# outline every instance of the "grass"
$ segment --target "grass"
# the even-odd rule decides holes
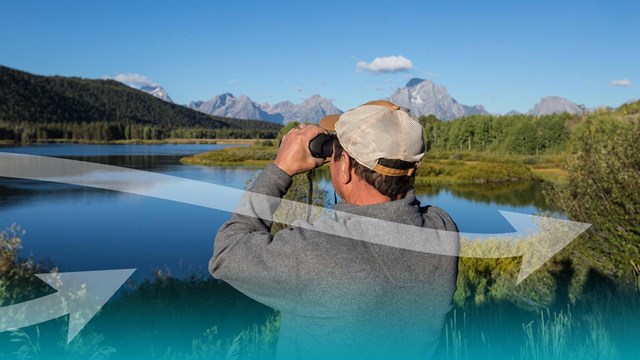
[[[600,360],[638,358],[640,350],[636,345],[636,335],[640,329],[637,320],[640,315],[640,291],[627,289],[615,295],[596,289],[586,290],[584,294],[558,308],[550,307],[537,310],[528,310],[520,308],[508,301],[493,301],[489,303],[455,307],[444,327],[439,352],[435,358],[440,360],[495,359],[546,360],[548,359],[573,360],[595,359]]]
[[[427,154],[418,171],[416,178],[416,185],[449,184],[475,184],[515,182],[537,180],[556,182],[564,181],[565,172],[562,168],[564,155],[501,155],[488,153],[470,152],[439,152]],[[253,146],[243,147],[232,147],[182,158],[182,164],[209,166],[241,166],[262,167],[274,160],[277,153],[277,148],[269,140],[254,142]]]
[[[269,146],[269,140],[256,142],[251,146],[245,147],[228,147],[220,150],[216,150],[187,157],[180,159],[181,163],[190,165],[213,166],[239,166],[264,167],[275,159],[278,148],[274,146]]]
[[[416,180],[417,185],[440,183],[457,184],[470,184],[499,183],[508,182],[529,181],[534,179],[533,175],[530,170],[526,166],[514,163],[494,163],[475,161],[443,160],[427,160],[422,164],[418,170]]]
[[[528,181],[533,179],[554,182],[563,182],[566,172],[563,168],[566,155],[560,154],[526,155],[501,154],[482,152],[459,151],[461,152],[428,152],[418,173],[417,183],[423,184],[446,183],[450,184],[481,183],[499,183],[523,181]]]
[[[567,171],[561,168],[531,168],[531,171],[534,177],[543,181],[548,182],[559,182],[561,183],[565,181],[567,176]]]
[[[454,298],[454,307],[444,328],[443,339],[438,359],[518,359],[525,360],[560,359],[564,360],[640,358],[640,349],[636,345],[636,336],[640,330],[640,271],[632,260],[631,269],[633,281],[626,283],[614,280],[608,275],[584,263],[579,254],[567,248],[558,254],[519,285],[514,285],[520,264],[520,258],[503,258],[499,259],[464,257],[460,259],[457,289]],[[466,254],[474,253],[489,256],[500,251],[500,244],[494,239],[472,242],[463,239],[463,245],[470,249]],[[528,246],[524,243],[517,246]]]

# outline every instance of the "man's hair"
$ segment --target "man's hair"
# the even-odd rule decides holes
[[[355,174],[363,179],[369,184],[374,187],[377,191],[393,200],[403,198],[409,190],[413,189],[415,180],[415,173],[410,176],[389,176],[381,174],[370,169],[359,163],[345,151],[337,137],[334,138],[334,146],[333,157],[334,161],[339,161],[343,152],[347,153],[350,159],[351,168],[355,169]],[[401,160],[385,159],[380,159],[379,163],[387,167],[398,169],[408,169],[416,166],[414,163]]]

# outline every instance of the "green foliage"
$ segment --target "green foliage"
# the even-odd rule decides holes
[[[448,122],[440,121],[433,115],[419,117],[424,127],[424,137],[427,151],[465,151],[490,152],[504,154],[530,154],[557,153],[563,151],[569,138],[568,122],[574,118],[570,115],[564,114],[537,117],[525,115],[507,116],[481,115],[475,115],[459,118]]]
[[[36,263],[30,259],[24,259],[19,256],[19,251],[22,246],[22,237],[25,233],[18,225],[13,225],[0,232],[0,306],[17,303],[31,299],[34,293],[37,294],[47,291],[48,286],[38,279],[35,275],[46,268]]]
[[[440,359],[473,359],[477,358],[524,359],[615,359],[638,358],[635,334],[639,331],[637,319],[640,315],[640,293],[638,288],[614,283],[609,277],[592,268],[583,280],[575,277],[580,259],[557,258],[536,271],[525,281],[519,285],[514,285],[519,268],[519,260],[515,258],[494,259],[465,257],[461,259],[458,289],[455,295],[455,308],[445,329],[445,340]],[[472,243],[462,246],[473,254],[485,256],[500,254],[504,242],[491,240]]]
[[[180,160],[181,163],[193,165],[216,166],[252,166],[265,165],[269,162],[274,160],[277,154],[278,148],[274,146],[268,146],[263,143],[259,143],[251,146],[236,146],[194,155],[194,156],[185,157]]]
[[[277,135],[276,138],[275,144],[280,144],[281,141],[284,135],[285,135],[292,129],[301,124],[297,121],[293,121],[291,122],[290,122],[281,129],[280,130]]]
[[[55,321],[9,332],[0,333],[0,358],[6,358],[31,359],[53,358],[58,359],[107,359],[115,350],[111,347],[103,345],[103,337],[89,329],[84,330],[68,347],[58,340],[67,338],[68,322],[65,317]],[[22,245],[22,237],[26,234],[17,225],[13,225],[0,233],[0,307],[24,302],[51,293],[51,288],[38,278],[35,274],[55,271],[57,269],[44,266],[19,256],[19,251]],[[5,344],[12,344],[11,349]]]
[[[252,139],[273,137],[276,131],[251,129],[234,129],[184,128],[170,129],[155,125],[96,121],[98,122],[68,123],[56,123],[38,124],[26,122],[4,125],[0,125],[0,140],[6,140],[17,143],[25,143],[55,141],[86,142],[108,142],[122,140],[142,141],[147,140],[184,139]]]
[[[566,165],[568,182],[557,185],[546,194],[551,201],[572,220],[594,224],[585,240],[572,243],[570,250],[584,262],[614,277],[633,281],[633,260],[640,259],[640,178],[640,120],[608,114],[598,114],[587,117],[583,124],[576,128],[571,145],[571,154]]]
[[[587,359],[608,359],[619,358],[601,318],[597,316],[590,315],[583,319],[575,319],[570,307],[567,310],[554,313],[547,311],[540,311],[540,317],[538,321],[533,321],[527,325],[523,325],[523,330],[525,334],[525,343],[521,350],[521,360],[570,359],[582,360]]]
[[[426,154],[425,159],[423,163],[435,160],[449,160],[473,162],[502,163],[513,163],[526,165],[532,168],[548,168],[563,167],[566,154],[550,154],[538,155],[516,154],[501,154],[476,151],[433,151]]]
[[[639,330],[637,319],[640,315],[640,292],[625,290],[618,294],[613,294],[609,292],[597,291],[589,298],[573,301],[559,308],[547,308],[536,310],[529,310],[518,307],[508,300],[490,300],[481,304],[458,306],[452,311],[445,325],[439,350],[434,359],[520,359],[525,360],[542,359],[571,359],[580,360],[589,359],[600,360],[637,358],[640,354],[637,345],[636,335]]]
[[[476,183],[497,182],[511,181],[530,180],[532,179],[531,171],[527,167],[516,164],[496,164],[480,163],[476,164],[468,165],[466,169],[457,168],[453,173],[454,178],[464,181],[471,181]]]
[[[54,138],[109,141],[124,139],[134,139],[147,140],[174,137],[201,138],[212,135],[217,138],[273,138],[282,125],[263,121],[234,119],[210,116],[182,106],[166,102],[113,80],[92,80],[62,77],[42,77],[0,66],[0,140],[13,140],[19,142],[44,141]]]
[[[10,341],[18,348],[12,354],[14,359],[45,359],[68,360],[78,360],[82,359],[103,360],[110,359],[113,354],[117,353],[116,349],[110,346],[103,345],[104,337],[101,335],[86,329],[82,331],[79,335],[75,337],[72,343],[66,345],[62,342],[58,341],[52,341],[52,338],[62,339],[66,338],[68,329],[66,325],[60,326],[54,328],[50,325],[55,325],[64,324],[64,321],[57,320],[54,324],[40,325],[33,326],[34,331],[20,329],[10,333]],[[4,355],[0,349],[0,356]]]
[[[636,101],[627,103],[622,105],[618,108],[615,111],[616,114],[623,115],[639,115],[640,113],[640,100]]]
[[[637,264],[640,253],[640,197],[637,190],[640,184],[640,162],[638,157],[640,140],[640,121],[628,108],[622,112],[601,111],[588,115],[575,127],[569,148],[571,152],[566,164],[567,181],[545,191],[545,197],[572,220],[592,223],[594,228],[574,241],[520,285],[515,286],[520,260],[516,258],[493,259],[463,257],[460,262],[457,290],[454,297],[457,309],[446,326],[443,359],[501,358],[518,359],[618,359],[638,357],[637,339],[640,298],[640,269]],[[500,242],[486,240],[481,242],[465,243],[462,247],[473,254],[494,255],[500,253]]]
[[[469,162],[454,160],[425,160],[418,169],[417,174],[416,184],[425,184],[433,181],[442,182],[444,181],[452,183],[495,183],[533,180],[533,176],[530,169],[526,166],[520,164],[508,162],[493,163],[477,162]]]

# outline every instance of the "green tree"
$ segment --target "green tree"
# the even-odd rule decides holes
[[[281,141],[283,136],[289,132],[292,129],[301,124],[297,121],[293,121],[291,122],[290,122],[279,131],[276,137],[276,144],[280,144],[280,140]]]
[[[546,192],[547,197],[572,220],[594,224],[586,240],[572,243],[574,251],[578,253],[583,262],[587,261],[598,269],[604,270],[607,274],[626,278],[632,274],[632,260],[640,258],[640,178],[640,119],[600,114],[588,116],[582,125],[576,128],[571,143],[571,156],[567,163],[568,181]]]

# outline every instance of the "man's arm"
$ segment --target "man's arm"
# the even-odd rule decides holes
[[[322,160],[311,157],[308,148],[308,142],[321,131],[316,126],[301,126],[284,137],[275,162],[267,166],[259,175],[243,199],[241,206],[243,215],[237,213],[220,228],[215,240],[213,256],[209,263],[209,270],[214,277],[225,281],[252,298],[277,309],[291,309],[295,306],[298,284],[298,259],[297,254],[301,234],[299,229],[287,228],[272,236],[270,230],[272,223],[271,219],[279,204],[275,199],[279,199],[286,193],[292,182],[291,176],[309,170],[322,164]],[[265,201],[265,197],[252,194],[265,194],[270,200]]]
[[[263,194],[280,199],[286,192],[291,184],[291,177],[272,163],[261,172],[243,199],[242,204],[244,214],[254,212],[254,216],[234,214],[229,221],[222,225],[215,239],[213,256],[209,263],[209,270],[215,278],[226,281],[240,291],[256,300],[276,308],[290,307],[297,285],[297,258],[296,239],[292,235],[290,230],[273,237],[270,233],[272,221],[260,218],[259,214],[267,211],[273,215],[279,203],[273,201],[261,201],[260,197],[252,196],[253,193]]]

